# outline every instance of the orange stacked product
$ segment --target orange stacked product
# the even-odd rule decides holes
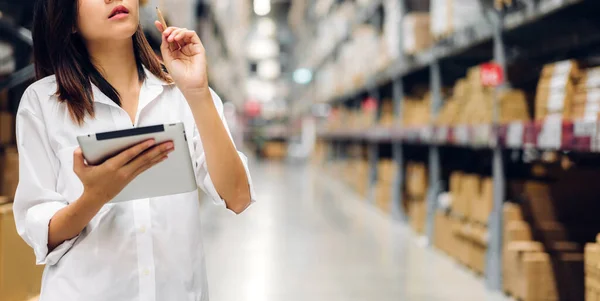
[[[466,78],[458,80],[455,85],[453,91],[453,95],[446,100],[436,120],[436,124],[449,126],[462,125],[470,125],[491,124],[494,119],[494,92],[493,88],[484,86],[481,81],[481,71],[480,67],[474,67],[469,70]],[[524,91],[513,89],[500,92],[498,95],[498,115],[500,123],[506,123],[514,121],[525,121],[530,119],[527,107],[526,97]]]

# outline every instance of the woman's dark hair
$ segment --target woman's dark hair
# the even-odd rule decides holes
[[[103,93],[120,106],[121,100],[119,93],[101,74],[91,61],[89,54],[82,38],[74,31],[78,17],[78,0],[37,0],[34,12],[34,21],[32,33],[34,44],[34,58],[37,80],[50,75],[55,75],[58,87],[56,93],[59,101],[67,103],[71,117],[77,124],[82,124],[86,115],[94,117],[92,82]],[[140,82],[146,78],[144,66],[154,75],[170,83],[170,78],[166,73],[145,37],[140,25],[132,38]]]

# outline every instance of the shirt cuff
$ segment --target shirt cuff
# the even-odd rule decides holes
[[[52,252],[48,252],[48,241],[49,223],[53,216],[60,210],[67,206],[66,204],[59,202],[48,202],[34,206],[28,210],[26,218],[26,232],[29,239],[33,244],[33,247],[36,258],[36,263],[39,265],[46,265],[51,266],[56,264],[71,248],[78,237],[78,236],[70,240],[64,242],[53,250]]]
[[[215,204],[224,206],[225,202],[218,193],[216,189],[208,171],[207,165],[203,155],[201,160],[203,169],[206,170],[206,175],[202,182],[205,193],[212,199]],[[251,177],[248,166],[248,159],[242,152],[237,152],[241,160],[247,176],[250,193],[251,201],[250,205],[256,202],[256,195],[254,189],[253,183]]]

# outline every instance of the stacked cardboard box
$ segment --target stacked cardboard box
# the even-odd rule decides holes
[[[427,192],[428,182],[427,169],[424,163],[416,162],[408,162],[406,166],[406,195],[408,211],[412,228],[418,233],[424,233],[425,229],[427,210],[426,196]]]
[[[455,224],[460,222],[458,219],[446,213],[441,211],[437,211],[435,217],[434,244],[437,249],[441,250],[450,256],[454,258],[458,258],[460,252],[457,250],[458,242],[457,243],[458,238],[454,235]]]
[[[431,97],[429,93],[422,98],[418,97],[405,97],[404,99],[402,111],[402,122],[405,127],[417,127],[426,125],[430,124],[431,116]]]
[[[387,159],[381,159],[378,164],[378,175],[376,187],[376,206],[386,213],[390,213],[391,209],[392,201],[392,189],[397,168],[397,164],[393,160]]]
[[[598,115],[600,112],[600,67],[593,68],[584,70],[583,69],[581,77],[578,82],[575,89],[575,95],[573,101],[572,115],[573,119],[581,119],[593,121],[598,120]]]
[[[403,44],[404,52],[408,54],[415,54],[431,46],[432,40],[430,26],[430,15],[427,13],[410,13],[404,16],[402,28],[403,28]]]
[[[565,119],[571,119],[572,115],[573,104],[575,96],[575,87],[580,76],[580,71],[578,63],[572,59],[551,64],[544,66],[538,86],[536,95],[535,106],[535,116],[536,120],[541,120],[550,116],[556,116]]]
[[[16,147],[12,146],[10,147],[6,147],[3,152],[0,149],[0,195],[7,197],[11,199],[14,198],[19,179],[19,166],[18,155]]]
[[[287,143],[282,142],[268,141],[270,142],[266,142],[263,149],[263,153],[266,158],[273,160],[281,160],[285,158],[287,154]]]
[[[32,250],[21,238],[17,233],[12,212],[12,204],[0,205],[0,300],[5,301],[23,301],[39,294],[43,267],[35,265],[35,258]]]
[[[364,159],[353,159],[350,163],[350,168],[351,172],[345,173],[350,177],[351,185],[356,191],[359,195],[363,197],[363,198],[367,196],[367,191],[369,183],[369,170],[368,161]]]
[[[394,109],[393,101],[390,99],[384,99],[381,105],[381,106],[380,110],[381,114],[379,121],[379,125],[385,127],[389,127],[393,126],[396,120],[395,116]]]
[[[330,131],[343,130],[361,130],[369,128],[375,124],[376,116],[376,108],[360,109],[356,109],[352,110],[344,108],[339,108],[332,111],[325,128]]]
[[[15,143],[15,118],[13,114],[8,111],[8,96],[7,91],[0,91],[0,145],[7,145]]]
[[[583,300],[583,255],[579,244],[562,240],[567,237],[563,226],[556,223],[549,223],[533,224],[525,221],[523,211],[519,205],[507,203],[504,208],[504,239],[503,262],[504,288],[507,293],[521,300],[527,301],[532,300]],[[534,241],[534,236],[539,237],[539,241]]]
[[[476,174],[467,174],[457,171],[450,174],[450,194],[452,199],[451,208],[452,213],[463,219],[468,220],[486,226],[493,206],[493,180],[489,177],[482,177]]]
[[[446,212],[438,211],[435,216],[435,226],[434,245],[439,249],[458,261],[459,263],[468,267],[479,274],[483,274],[485,270],[485,261],[488,243],[488,232],[486,227],[479,224],[466,221]]]
[[[485,270],[485,260],[488,243],[488,237],[487,224],[493,201],[493,188],[491,178],[485,178],[475,174],[468,174],[461,172],[453,172],[450,176],[450,194],[451,200],[450,209],[448,213],[437,212],[437,218],[447,225],[449,220],[452,225],[452,231],[449,232],[436,225],[436,231],[443,231],[440,233],[436,232],[436,240],[438,235],[443,235],[448,237],[439,242],[439,248],[443,250],[456,259],[460,263],[468,267],[479,274],[483,274]]]
[[[598,240],[594,243],[590,243],[586,245],[585,250],[585,281],[586,297],[586,301],[595,301],[600,300],[600,245]]]
[[[492,123],[494,115],[493,99],[494,99],[493,89],[483,85],[481,81],[481,71],[480,67],[469,68],[467,78],[458,80],[453,90],[453,95],[446,102],[442,108],[436,120],[437,125],[448,125],[468,124],[472,125],[481,124],[488,124]],[[499,122],[506,123],[513,121],[525,121],[529,119],[526,97],[523,91],[513,89],[501,92],[498,97]]]

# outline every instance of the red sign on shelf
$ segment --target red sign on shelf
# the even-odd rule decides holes
[[[502,68],[499,64],[495,63],[486,63],[481,65],[481,79],[482,85],[490,87],[494,87],[498,86],[504,82],[504,72]]]
[[[248,100],[245,104],[245,108],[246,114],[250,117],[255,117],[261,114],[262,106],[260,102],[252,100]]]
[[[375,111],[377,108],[377,102],[374,98],[370,97],[367,97],[362,103],[362,109],[365,111]]]

